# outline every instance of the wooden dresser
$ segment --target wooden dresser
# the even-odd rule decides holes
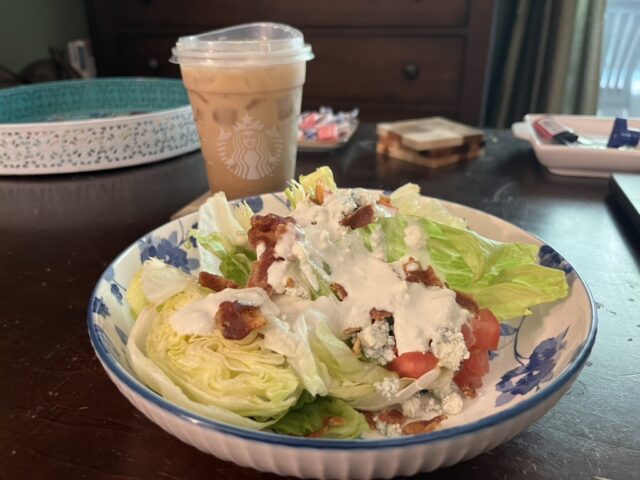
[[[101,76],[135,75],[146,76],[179,76],[179,68],[168,61],[177,37],[235,24],[264,20],[287,23],[302,30],[317,57],[309,63],[303,98],[303,108],[315,108],[325,104],[340,109],[360,108],[362,119],[374,121],[440,115],[477,125],[481,118],[486,82],[494,0],[327,0],[320,2],[297,0],[182,0],[86,0],[98,70]]]

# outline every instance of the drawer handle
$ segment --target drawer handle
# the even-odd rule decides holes
[[[406,63],[403,69],[403,75],[405,79],[410,80],[412,81],[417,79],[420,75],[420,69],[418,65],[412,62]]]

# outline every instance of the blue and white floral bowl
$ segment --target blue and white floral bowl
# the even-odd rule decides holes
[[[540,264],[565,270],[570,288],[569,296],[561,301],[535,308],[532,315],[502,326],[500,347],[491,357],[490,370],[475,400],[466,400],[463,412],[448,419],[440,430],[427,434],[379,440],[336,440],[289,437],[230,426],[200,416],[172,404],[141,383],[133,374],[127,363],[125,345],[132,321],[122,296],[133,275],[146,258],[157,257],[188,272],[196,272],[200,264],[188,231],[197,221],[196,213],[166,224],[147,235],[124,251],[108,268],[97,283],[88,311],[88,326],[92,344],[105,370],[121,392],[137,408],[166,431],[201,450],[237,464],[284,475],[312,478],[388,478],[432,470],[471,458],[512,438],[543,415],[566,393],[584,365],[595,341],[597,321],[594,305],[587,288],[568,262],[537,238],[498,218],[464,206],[443,202],[448,209],[468,220],[470,228],[490,238],[502,241],[522,241],[541,245]],[[288,206],[281,196],[273,194],[248,199],[254,212],[286,213]]]
[[[60,81],[15,87],[0,91],[0,175],[29,175],[91,171],[117,168],[158,161],[199,149],[200,144],[185,88],[180,80],[131,77]]]

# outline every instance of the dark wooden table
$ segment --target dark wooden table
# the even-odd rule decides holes
[[[116,255],[142,235],[168,220],[171,214],[205,191],[207,187],[200,154],[193,154],[152,165],[100,173],[23,178],[0,178],[0,479],[124,479],[279,478],[220,461],[178,441],[147,420],[119,394],[95,358],[86,330],[86,308],[95,281]],[[486,479],[640,479],[640,238],[608,194],[607,180],[560,177],[549,174],[537,163],[528,144],[513,139],[509,132],[487,132],[487,155],[472,162],[433,171],[392,160],[376,158],[373,126],[363,126],[347,148],[333,154],[301,153],[297,170],[303,174],[322,164],[330,164],[340,185],[392,189],[408,181],[419,183],[426,194],[475,207],[508,220],[541,237],[566,256],[585,280],[597,301],[600,322],[596,344],[587,366],[566,396],[536,424],[510,442],[472,460],[428,475],[433,479],[481,478]]]

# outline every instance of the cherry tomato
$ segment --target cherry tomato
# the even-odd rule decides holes
[[[471,349],[475,344],[476,342],[476,338],[473,331],[472,332],[472,327],[465,323],[466,324],[463,324],[461,328],[461,332],[463,335],[465,343],[467,349]]]
[[[398,356],[389,364],[388,368],[396,373],[401,377],[405,377],[417,379],[432,369],[437,365],[438,361],[437,357],[430,353],[412,352],[407,352]]]
[[[482,387],[482,381],[480,377],[472,374],[467,370],[463,368],[454,376],[454,382],[462,389],[466,387],[471,387],[475,389]]]
[[[489,370],[489,366],[488,351],[497,349],[500,335],[500,325],[498,321],[491,311],[486,309],[480,309],[478,314],[473,317],[470,326],[466,324],[462,326],[462,333],[467,347],[470,353],[470,357],[462,363],[454,378],[455,383],[461,388],[471,387],[476,389],[482,387],[482,378]]]
[[[500,333],[500,325],[497,319],[490,310],[485,308],[480,310],[479,315],[475,317],[472,323],[472,330],[476,340],[472,347],[475,348],[489,350],[494,350],[498,348]]]
[[[470,352],[470,356],[463,364],[463,368],[472,374],[481,377],[485,375],[489,370],[489,366],[488,351],[483,349],[472,349]]]

